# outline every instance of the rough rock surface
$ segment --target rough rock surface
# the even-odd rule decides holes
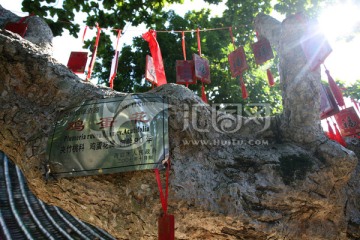
[[[358,164],[355,171],[352,176],[348,183],[347,192],[348,200],[346,206],[346,214],[348,222],[348,235],[349,239],[360,239],[360,164]],[[348,148],[354,152],[360,160],[360,138],[347,138],[346,140]]]
[[[234,118],[215,111],[212,107],[205,104],[187,88],[172,84],[164,85],[150,92],[154,94],[167,96],[171,105],[169,127],[171,158],[173,163],[170,180],[169,212],[176,216],[176,239],[347,239],[356,234],[350,229],[356,229],[359,216],[358,202],[353,196],[357,190],[358,175],[354,175],[358,160],[353,152],[326,138],[320,127],[319,113],[319,71],[309,72],[304,55],[300,53],[298,39],[303,29],[290,15],[282,24],[264,15],[259,15],[255,24],[260,34],[267,37],[278,49],[281,61],[280,68],[285,112],[280,116],[268,118],[253,118],[237,117],[243,123],[240,129],[233,133],[216,130],[229,127]],[[96,176],[57,179],[46,183],[43,176],[46,160],[45,147],[55,119],[66,108],[90,99],[110,97],[121,94],[108,89],[96,87],[88,83],[84,83],[66,68],[47,55],[41,53],[41,49],[4,31],[0,31],[0,78],[3,83],[0,88],[0,147],[22,170],[35,194],[46,202],[59,206],[79,218],[105,229],[120,239],[157,239],[157,220],[161,208],[153,171],[146,171]],[[196,141],[198,140],[210,140],[205,145]],[[264,123],[270,123],[269,127],[263,132]],[[284,49],[290,42],[294,48]],[[263,29],[273,29],[269,34]],[[346,208],[352,198],[353,204]]]
[[[52,55],[52,42],[53,36],[52,32],[50,28],[42,18],[35,16],[30,16],[25,19],[24,23],[28,23],[28,27],[24,38],[40,47],[43,53],[46,53]],[[22,18],[5,9],[0,5],[0,28],[4,28],[8,22],[17,22]],[[21,36],[16,35],[19,37]]]

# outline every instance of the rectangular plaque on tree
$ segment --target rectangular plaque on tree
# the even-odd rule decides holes
[[[148,94],[141,95],[129,95],[125,97],[121,97],[89,101],[64,112],[55,125],[53,135],[50,137],[48,147],[50,171],[57,176],[79,176],[101,174],[148,169],[161,168],[163,163],[168,160],[169,151],[168,130],[168,118],[167,105],[164,98]]]

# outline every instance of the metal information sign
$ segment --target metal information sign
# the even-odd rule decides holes
[[[97,100],[86,102],[65,112],[56,123],[53,135],[49,140],[48,147],[50,171],[56,176],[80,176],[101,174],[159,168],[163,168],[163,163],[167,161],[169,156],[168,125],[168,107],[164,98],[148,94],[141,95],[129,95],[125,97],[121,97]]]

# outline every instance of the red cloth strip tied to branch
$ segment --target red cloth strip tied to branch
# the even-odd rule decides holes
[[[120,52],[118,48],[119,48],[119,41],[121,37],[121,31],[123,30],[116,30],[118,31],[118,35],[117,35],[115,51],[114,56],[112,60],[111,71],[110,70],[109,82],[110,88],[112,88],[113,90],[114,80],[115,79],[117,72],[118,64],[119,52]]]
[[[93,69],[95,64],[97,52],[100,36],[101,32],[101,28],[99,26],[97,22],[96,24],[97,32],[96,41],[95,39],[94,49],[90,63],[88,69],[88,73],[86,79],[86,81],[89,81],[91,77]]]
[[[157,86],[160,86],[167,83],[164,67],[163,61],[160,48],[156,38],[156,33],[155,31],[150,29],[150,30],[142,35],[143,39],[149,43],[149,46],[155,69],[156,76],[157,80]]]

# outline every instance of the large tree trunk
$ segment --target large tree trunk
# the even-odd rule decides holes
[[[255,24],[258,32],[268,38],[280,56],[280,71],[284,110],[283,115],[259,120],[263,122],[270,121],[270,127],[265,131],[260,130],[264,127],[252,120],[242,119],[245,124],[237,133],[220,133],[211,128],[208,132],[197,131],[192,124],[186,125],[185,120],[197,117],[194,122],[211,126],[214,109],[204,103],[187,88],[172,84],[165,85],[150,91],[155,95],[166,96],[171,105],[169,122],[170,150],[173,165],[171,169],[169,211],[176,216],[176,235],[178,239],[300,239],[346,239],[348,223],[345,209],[347,200],[347,184],[357,165],[357,158],[353,152],[326,138],[320,127],[319,105],[320,71],[309,72],[298,41],[304,31],[304,25],[297,22],[293,16],[281,23],[265,15],[258,15]],[[83,220],[103,228],[120,239],[157,239],[157,221],[161,208],[155,177],[152,171],[146,171],[61,179],[46,182],[44,178],[46,158],[45,150],[51,128],[59,114],[69,107],[87,100],[118,96],[122,94],[84,82],[62,65],[31,43],[1,29],[0,34],[0,147],[22,170],[31,188],[37,196],[48,203],[58,206]],[[207,139],[215,143],[236,139],[238,144],[226,145],[219,144],[207,145],[197,145],[190,140]],[[250,144],[262,139],[262,145]],[[200,104],[196,111],[191,110],[195,104]],[[353,212],[352,220],[360,217]]]

